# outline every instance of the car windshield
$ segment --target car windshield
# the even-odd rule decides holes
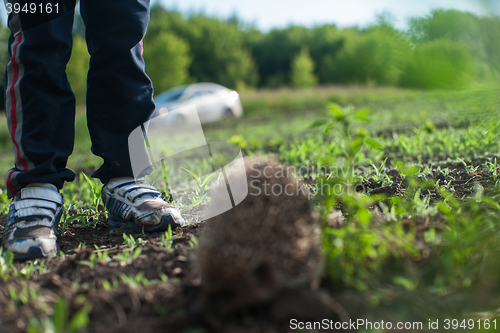
[[[167,102],[171,102],[176,100],[183,94],[187,87],[188,86],[183,86],[178,88],[172,89],[162,93],[155,98],[155,104],[159,105]]]

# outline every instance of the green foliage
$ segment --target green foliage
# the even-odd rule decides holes
[[[67,302],[63,297],[59,297],[53,305],[53,315],[50,317],[43,317],[40,321],[32,316],[29,321],[29,326],[27,330],[28,333],[75,333],[82,332],[88,325],[90,321],[89,314],[92,308],[91,305],[87,304],[81,307],[78,311],[74,313],[72,317],[69,316],[69,308]]]
[[[14,265],[14,254],[10,251],[0,248],[0,281],[6,281],[10,279],[10,278],[21,277],[28,279],[36,278],[40,275],[46,272],[47,268],[46,266],[47,260],[38,260],[27,262],[17,266]]]
[[[161,246],[165,248],[170,252],[172,251],[172,247],[173,241],[175,238],[173,235],[173,233],[170,225],[169,224],[168,230],[163,233],[160,238],[160,241],[157,243]]]
[[[271,87],[277,87],[285,85],[288,81],[290,68],[292,63],[293,57],[300,52],[301,48],[305,45],[310,35],[308,29],[304,27],[293,26],[285,29],[275,29],[266,34],[261,34],[257,36],[253,34],[252,38],[249,42],[253,54],[258,64],[261,79],[264,84]]]
[[[188,44],[182,39],[173,33],[169,32],[162,32],[152,38],[146,38],[144,41],[144,58],[146,66],[146,71],[152,81],[156,92],[162,92],[171,88],[185,84],[189,82],[189,67],[191,63],[190,49]]]
[[[144,245],[148,242],[140,238],[135,239],[132,235],[123,234],[124,242],[125,245],[129,248],[134,248],[138,246]]]
[[[325,275],[336,289],[353,288],[368,294],[398,290],[402,293],[416,293],[430,297],[467,290],[468,295],[485,285],[494,285],[499,278],[496,264],[484,274],[484,267],[491,266],[497,251],[498,238],[496,217],[500,208],[495,198],[485,194],[488,190],[477,184],[473,194],[455,199],[454,186],[446,182],[431,180],[436,171],[450,178],[455,171],[445,168],[413,165],[411,156],[421,159],[434,158],[444,159],[451,156],[476,156],[499,151],[494,138],[499,135],[497,122],[480,122],[467,128],[439,128],[429,123],[416,129],[386,138],[380,137],[369,146],[362,143],[372,138],[368,132],[359,132],[356,127],[362,124],[366,128],[369,112],[362,109],[344,108],[332,103],[327,110],[331,118],[314,121],[313,127],[324,127],[323,134],[300,139],[300,147],[293,141],[280,151],[280,156],[297,166],[303,163],[307,166],[338,168],[343,172],[319,173],[308,173],[307,176],[317,180],[312,193],[320,195],[320,208],[326,220],[333,209],[340,209],[341,224],[334,228],[325,223],[323,233],[323,245],[327,255]],[[355,191],[355,185],[370,179],[383,185],[390,185],[388,160],[396,161],[401,156],[406,162],[391,163],[399,175],[401,192],[393,196],[370,195]],[[496,158],[481,165],[474,165],[459,159],[465,173],[473,176],[469,181],[488,175],[496,181],[497,169]],[[414,260],[422,255],[421,245],[432,248],[430,258],[417,265]],[[355,173],[349,172],[356,166],[370,164],[372,169],[361,168]],[[497,196],[496,184],[490,190]],[[379,304],[380,299],[374,297],[373,304]],[[439,196],[429,195],[430,191],[438,192]],[[383,149],[383,155],[374,148]],[[333,129],[334,135],[326,135]],[[427,228],[421,226],[430,222]]]
[[[295,88],[305,88],[315,86],[318,80],[314,74],[315,65],[313,61],[310,56],[308,48],[302,48],[300,52],[294,58],[292,62],[291,68],[291,72],[290,76],[291,86]]]
[[[376,139],[370,138],[367,132],[362,130],[352,131],[352,126],[358,123],[369,123],[368,116],[371,112],[367,109],[362,109],[356,110],[351,106],[343,108],[339,105],[331,102],[328,106],[328,113],[331,117],[330,119],[326,120],[321,119],[314,122],[311,126],[312,128],[320,126],[324,126],[324,134],[328,133],[332,128],[336,129],[338,134],[342,139],[342,154],[347,160],[348,165],[355,162],[359,154],[362,153],[364,147],[371,149],[380,149],[381,146]]]
[[[75,95],[77,104],[85,104],[86,100],[87,78],[87,72],[88,74],[90,56],[87,50],[87,46],[84,38],[78,35],[74,35],[73,40],[73,47],[70,60],[68,61],[66,72],[72,89]]]
[[[243,136],[239,135],[234,135],[227,139],[227,142],[232,143],[237,145],[242,149],[246,148],[248,147],[248,143],[246,141]]]
[[[385,171],[386,171],[385,165],[387,161],[387,157],[380,165],[378,168],[372,161],[367,161],[372,167],[373,168],[375,172],[371,175],[371,179],[378,183],[381,183],[382,186],[387,186],[392,184],[393,183]]]
[[[441,39],[447,39],[461,44],[470,52],[474,59],[475,72],[482,78],[498,77],[500,66],[500,22],[496,16],[480,17],[469,12],[462,12],[455,10],[441,10],[433,10],[429,16],[414,18],[410,20],[409,36],[418,44]]]
[[[91,190],[92,196],[92,201],[95,212],[99,212],[99,207],[102,203],[101,193],[102,187],[101,182],[97,179],[93,180],[89,178],[86,174],[82,172],[82,174]]]
[[[474,71],[472,59],[467,50],[462,44],[444,39],[442,40],[436,40],[417,45],[412,56],[409,61],[402,79],[402,83],[406,86],[427,89],[451,89],[464,88],[472,82],[474,77]]]
[[[91,256],[91,262],[93,261],[95,257],[93,258],[92,259],[92,255],[94,255],[97,257],[97,261],[103,263],[107,263],[111,261],[112,260],[109,256],[109,251],[100,249],[99,248],[97,245],[94,245],[94,246],[96,250]]]
[[[304,47],[308,48],[312,59],[319,69],[326,55],[334,55],[342,48],[343,42],[339,36],[339,31],[335,25],[329,24],[311,28],[307,28],[299,26],[293,26],[283,29],[274,29],[265,34],[254,29],[248,31],[244,31],[246,42],[250,49],[258,65],[261,85],[267,86],[272,88],[284,86],[287,84],[293,59]]]
[[[194,57],[192,69],[199,81],[214,81],[229,87],[235,87],[239,80],[251,86],[255,85],[257,79],[255,66],[251,57],[243,47],[243,40],[241,35],[235,26],[229,25],[219,21],[201,16],[197,16],[190,19],[188,23],[194,27],[193,31],[186,36],[192,46],[195,57]],[[235,74],[240,74],[240,77],[234,77]]]
[[[237,21],[224,21],[199,14],[185,18],[178,12],[165,10],[159,3],[152,7],[150,25],[145,40],[148,71],[158,87],[157,91],[164,90],[167,85],[155,82],[170,80],[160,72],[171,72],[170,81],[181,82],[186,80],[171,79],[181,77],[197,81],[211,81],[241,90],[258,85],[274,88],[289,84],[303,86],[294,79],[299,74],[294,72],[294,59],[306,47],[317,70],[312,70],[309,61],[302,61],[308,77],[306,85],[312,85],[315,80],[311,80],[313,71],[321,84],[338,83],[349,83],[375,85],[402,85],[420,87],[408,72],[415,66],[416,58],[422,58],[420,46],[436,41],[445,39],[462,45],[471,56],[472,69],[469,80],[478,78],[482,80],[495,78],[500,72],[500,20],[496,17],[482,17],[453,10],[436,10],[429,16],[411,19],[409,31],[398,31],[384,16],[375,24],[365,29],[353,28],[339,29],[334,25],[323,25],[310,28],[295,26],[263,32]],[[167,52],[163,48],[175,45],[181,41],[188,44],[187,56],[180,56],[178,50],[173,47],[175,63],[181,62],[184,74],[185,66],[189,66],[189,75],[181,75],[170,69],[169,60],[161,59]],[[453,62],[451,67],[455,68],[457,59],[462,59],[462,52],[455,57],[441,56],[442,49],[436,59]],[[178,37],[177,41],[167,43],[166,35]],[[441,88],[441,84],[433,85],[425,84],[428,89]],[[402,83],[402,76],[409,78]],[[187,58],[192,60],[190,67]]]
[[[369,207],[377,202],[378,198],[372,198],[362,194],[358,196],[351,196],[346,193],[334,199],[342,201],[344,209],[348,218],[343,227],[339,229],[325,227],[323,237],[323,245],[328,256],[327,273],[332,280],[339,280],[349,287],[354,287],[359,290],[364,290],[377,286],[381,278],[385,264],[389,258],[403,259],[418,253],[414,244],[414,235],[405,233],[402,224],[398,221],[390,220],[377,223],[373,222],[373,214]],[[326,201],[333,198],[329,196]]]
[[[10,208],[10,200],[8,199],[7,192],[6,190],[0,188],[0,213],[7,214]]]
[[[123,263],[128,264],[135,260],[139,257],[142,252],[142,248],[138,247],[134,249],[133,248],[129,248],[120,253],[116,255],[116,260]]]
[[[30,279],[36,278],[47,271],[47,260],[36,260],[34,261],[26,262],[16,268],[14,276],[20,276],[25,278]]]
[[[461,202],[455,199],[452,194],[447,192],[443,189],[439,189],[441,195],[444,199],[435,205],[440,213],[446,217],[447,227],[440,231],[438,236],[427,234],[430,240],[438,239],[434,242],[440,243],[436,255],[431,258],[429,267],[434,267],[428,273],[433,274],[435,287],[440,293],[444,293],[486,283],[499,279],[498,273],[493,272],[498,269],[498,264],[489,258],[498,254],[498,226],[495,222],[500,208],[495,201],[479,192],[475,195]],[[486,269],[482,267],[490,267]]]
[[[134,277],[123,274],[121,276],[122,281],[130,287],[130,288],[135,289],[139,288],[139,287],[143,286],[147,287],[148,285],[153,284],[159,282],[156,280],[149,280],[144,276],[144,272],[142,271],[135,276]]]
[[[344,46],[340,52],[334,56],[327,57],[323,65],[320,69],[323,81],[332,82],[340,82],[370,84],[381,85],[397,85],[405,65],[406,59],[410,51],[410,45],[406,38],[402,33],[387,25],[371,27],[366,33],[362,34],[354,30],[348,30],[342,33],[342,37],[344,40]]]
[[[11,297],[11,301],[10,307],[13,312],[16,308],[22,305],[27,305],[33,303],[37,301],[38,297],[36,290],[32,289],[33,288],[28,288],[26,281],[22,281],[22,286],[20,290],[16,290],[13,286],[9,286],[8,290]]]
[[[227,68],[227,74],[225,78],[224,78],[229,86],[239,91],[243,91],[248,88],[252,88],[256,86],[259,78],[256,69],[256,65],[250,53],[243,49],[235,50],[234,59],[228,63]]]
[[[8,45],[8,41],[10,34],[10,30],[7,26],[4,21],[0,19],[0,23],[2,23],[0,30],[0,39],[1,43],[0,48],[0,60],[2,64],[6,64],[9,60]],[[0,72],[3,77],[5,68],[0,68]]]
[[[112,281],[111,282],[107,280],[102,280],[102,283],[103,287],[106,291],[117,290],[119,287],[119,281],[116,279],[112,279]]]
[[[9,62],[8,41],[10,33],[10,29],[4,24],[0,18],[0,64],[3,64],[0,67],[0,77],[4,77],[5,73],[5,65]],[[4,106],[5,102],[5,97],[3,93],[0,97],[0,105]],[[3,79],[0,83],[0,87],[2,91],[5,89],[5,83]]]
[[[151,18],[148,33],[145,39],[153,42],[158,36],[166,32],[173,33],[188,44],[192,57],[192,61],[189,70],[190,77],[197,81],[203,81],[219,83],[228,87],[245,86],[254,87],[258,79],[256,67],[252,57],[244,46],[242,34],[237,25],[201,15],[193,16],[184,20],[179,13],[166,11],[161,5],[156,5],[151,8]],[[152,71],[157,67],[158,58],[154,60],[149,59],[149,65]]]
[[[204,203],[207,196],[207,187],[209,183],[217,174],[213,173],[205,177],[204,179],[187,169],[181,168],[185,171],[196,180],[196,184],[198,188],[194,190],[190,197],[191,199],[191,204],[187,207],[182,210],[186,210]]]
[[[313,123],[312,127],[324,126],[324,133],[328,133],[332,129],[336,129],[337,135],[341,137],[341,145],[345,148],[341,152],[345,159],[333,159],[342,172],[328,175],[317,179],[317,191],[320,195],[321,202],[324,206],[325,218],[336,208],[339,202],[342,206],[342,215],[346,217],[342,228],[332,228],[325,225],[323,232],[323,244],[327,257],[327,273],[333,281],[339,279],[347,285],[354,287],[359,290],[366,290],[379,281],[385,261],[389,258],[404,258],[417,253],[414,243],[414,236],[405,233],[402,225],[397,218],[389,218],[383,222],[373,223],[374,212],[371,208],[385,197],[376,195],[370,196],[356,191],[356,184],[360,184],[360,176],[353,172],[354,164],[361,160],[360,156],[368,149],[380,149],[382,145],[375,139],[370,137],[366,131],[356,131],[351,128],[357,123],[369,123],[369,110],[365,109],[355,110],[351,107],[343,108],[336,104],[330,104],[328,107],[331,120],[319,120]],[[394,206],[405,205],[398,201],[393,201]],[[406,209],[396,209],[397,212],[404,212]],[[380,169],[386,164],[384,160]],[[376,168],[378,174],[380,168]]]
[[[14,254],[10,251],[5,250],[2,248],[0,248],[0,279],[4,281],[6,281],[8,277],[8,276],[11,272],[15,271],[15,269],[13,265]]]
[[[88,177],[85,173],[80,172],[77,184],[73,183],[67,183],[63,190],[63,194],[65,198],[65,202],[61,219],[59,223],[59,228],[63,233],[67,224],[77,220],[84,225],[87,226],[91,223],[95,226],[99,221],[99,217],[102,213],[107,218],[107,212],[103,209],[103,205],[101,195],[102,185],[100,181],[96,179],[94,180]],[[76,213],[69,212],[76,209]]]
[[[474,117],[467,121],[472,122],[476,119],[478,123],[472,123],[466,128],[460,128],[446,127],[429,132],[429,126],[415,128],[403,135],[383,136],[377,138],[370,137],[370,133],[365,131],[372,126],[356,120],[353,124],[352,122],[354,108],[349,111],[350,117],[345,120],[349,126],[350,135],[355,136],[359,139],[353,147],[349,138],[345,143],[339,122],[332,122],[334,119],[319,119],[313,123],[317,127],[322,125],[325,129],[336,128],[334,132],[330,134],[312,132],[300,138],[291,140],[280,148],[280,155],[282,159],[296,166],[315,166],[319,165],[338,166],[338,160],[346,159],[350,154],[356,164],[366,165],[367,161],[380,165],[385,159],[392,160],[401,160],[407,163],[426,163],[430,160],[456,160],[458,156],[469,159],[491,154],[499,154],[498,142],[497,138],[500,134],[500,125],[498,119],[498,109],[491,109],[493,118],[481,119]],[[358,146],[359,142],[367,139],[375,149],[371,149],[365,145]],[[388,121],[391,125],[390,131],[396,131],[397,123],[389,117]],[[411,117],[413,111],[407,111],[404,115]],[[344,119],[343,113],[339,111],[339,120]],[[358,148],[356,155],[349,147]],[[482,112],[485,116],[491,112],[485,109]],[[464,100],[457,107],[467,104]],[[427,117],[417,113],[416,117]],[[448,113],[445,118],[451,119]],[[455,108],[450,112],[455,113]],[[380,118],[380,112],[376,115]],[[376,143],[370,140],[376,139]]]

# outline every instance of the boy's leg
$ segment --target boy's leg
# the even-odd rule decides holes
[[[6,68],[6,114],[10,135],[14,145],[15,167],[7,174],[7,187],[9,196],[14,197],[10,207],[6,229],[3,235],[2,246],[14,253],[16,261],[56,255],[58,249],[55,232],[62,210],[62,196],[58,192],[65,181],[74,180],[74,173],[66,168],[67,159],[73,150],[74,132],[75,100],[67,80],[65,69],[70,56],[72,43],[72,30],[75,0],[58,0],[58,7],[52,7],[51,13],[40,13],[38,4],[34,13],[21,11],[15,12],[17,7],[11,6],[13,12],[9,15],[8,23],[12,33],[9,40],[10,60]],[[20,9],[31,4],[27,1],[16,1]],[[46,9],[48,3],[55,3],[44,0],[41,8]]]
[[[80,9],[86,28],[86,38],[89,52],[91,56],[88,79],[87,102],[87,115],[93,153],[103,158],[104,164],[92,175],[106,184],[102,191],[103,201],[110,215],[109,224],[115,227],[124,227],[135,230],[158,231],[167,229],[169,225],[176,226],[185,223],[177,209],[161,199],[158,191],[143,180],[135,180],[131,165],[128,143],[128,137],[133,130],[148,120],[155,109],[152,84],[145,72],[142,43],[149,21],[150,0],[123,0],[117,1],[81,0]]]
[[[58,14],[54,7],[51,13],[10,13],[8,23],[12,33],[9,40],[10,60],[6,68],[6,114],[10,135],[14,145],[15,167],[9,171],[6,182],[9,196],[13,196],[22,188],[31,183],[50,183],[61,189],[64,182],[74,180],[75,174],[66,167],[67,160],[73,149],[74,135],[75,99],[67,80],[65,69],[71,53],[72,39],[72,30],[75,0],[59,0]],[[22,7],[25,3],[29,5],[28,1],[18,1]]]
[[[92,141],[92,150],[94,154],[103,158],[103,164],[93,175],[104,183],[113,177],[133,177],[128,148],[128,137],[131,132],[149,119],[155,108],[152,98],[153,94],[152,84],[144,69],[144,61],[142,57],[142,42],[149,20],[149,0],[123,0],[119,1],[81,0],[80,5],[81,14],[85,24],[88,49],[91,56],[88,79],[87,106],[88,125]]]

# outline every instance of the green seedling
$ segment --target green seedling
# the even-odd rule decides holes
[[[0,278],[4,281],[6,281],[11,274],[15,272],[15,268],[13,264],[14,256],[14,254],[10,251],[4,249],[0,247]]]
[[[99,222],[99,216],[103,213],[106,219],[108,213],[99,211],[102,207],[101,188],[100,181],[91,179],[85,174],[81,172],[79,182],[81,187],[76,187],[72,184],[70,184],[70,188],[64,190],[64,194],[71,197],[75,196],[73,192],[77,191],[77,196],[82,199],[78,201],[70,201],[71,203],[63,209],[63,213],[59,225],[60,232],[64,232],[66,225],[77,219],[85,227],[89,227],[89,221],[93,219],[93,227]],[[71,209],[77,209],[79,212],[75,214],[71,215],[67,212]]]
[[[385,171],[385,166],[387,159],[387,157],[381,164],[378,168],[372,161],[368,161],[368,163],[372,166],[375,171],[375,175],[372,175],[372,179],[376,182],[378,183],[382,183],[382,186],[387,186],[392,184],[392,181],[388,175],[384,172],[382,171]]]
[[[159,245],[164,247],[169,251],[173,250],[172,249],[172,245],[174,238],[171,226],[169,226],[167,231],[166,231],[160,236],[160,240],[158,243]]]
[[[44,260],[36,260],[30,262],[24,263],[21,267],[17,269],[16,276],[21,276],[29,279],[34,278],[38,276],[47,272],[46,262],[48,261]]]
[[[145,245],[148,242],[140,238],[135,239],[131,234],[128,235],[124,233],[123,235],[124,241],[124,245],[125,245],[130,248],[133,248],[139,246]]]
[[[102,203],[101,192],[102,187],[99,180],[91,180],[86,174],[82,172],[83,175],[87,183],[90,186],[92,197],[93,208],[96,214],[97,213],[99,212],[99,207]]]
[[[135,260],[139,257],[142,252],[142,248],[138,247],[134,249],[136,250],[128,249],[124,250],[123,252],[116,255],[116,260],[117,260],[124,263],[129,263],[134,260]]]
[[[23,287],[19,290],[15,289],[13,286],[9,286],[8,288],[11,299],[13,303],[13,309],[14,309],[22,305],[27,305],[31,302],[35,303],[38,297],[38,296],[35,289],[29,288],[28,287],[26,281],[23,281],[22,286]]]
[[[198,243],[198,239],[193,235],[191,235],[191,239],[188,244],[190,245],[188,246],[192,248],[197,247]]]
[[[479,167],[479,166],[474,167],[473,165],[468,165],[463,159],[459,158],[458,159],[464,166],[467,173],[471,174],[475,174],[477,171]]]
[[[59,297],[53,305],[53,315],[50,317],[43,317],[40,321],[34,317],[29,318],[27,333],[49,332],[58,333],[75,333],[82,332],[87,327],[90,322],[89,315],[92,308],[90,304],[84,304],[70,319],[69,314],[69,308],[65,298]]]
[[[107,291],[109,291],[118,290],[119,286],[119,282],[117,279],[113,278],[111,281],[111,282],[107,280],[102,280],[102,284],[104,289]]]
[[[351,106],[343,108],[339,105],[331,102],[328,106],[328,114],[332,117],[328,120],[319,120],[314,122],[310,127],[313,128],[323,126],[323,131],[326,135],[331,129],[336,129],[342,139],[343,149],[342,153],[347,160],[349,165],[353,163],[361,152],[364,147],[371,149],[380,149],[381,147],[379,142],[369,136],[367,131],[360,129],[354,131],[352,126],[361,123],[369,123],[368,115],[371,113],[368,109],[360,109],[356,110]]]
[[[7,192],[6,190],[0,188],[0,213],[4,214],[8,213],[10,206],[10,200],[8,199]]]
[[[136,289],[142,285],[142,286],[146,287],[159,281],[155,279],[151,280],[149,280],[144,277],[144,272],[142,271],[137,274],[137,275],[133,277],[123,274],[120,276],[123,282],[133,289]]]
[[[101,249],[96,245],[94,245],[96,251],[94,252],[96,255],[98,262],[105,263],[107,263],[111,261],[112,260],[109,256],[109,252],[110,251]]]
[[[498,171],[497,160],[495,156],[494,163],[492,163],[488,161],[483,164],[485,165],[483,165],[486,170],[486,172],[490,173],[493,177],[494,180],[497,180],[498,176]]]
[[[186,168],[181,168],[190,174],[196,181],[198,187],[191,196],[192,203],[188,206],[185,210],[192,208],[204,203],[207,195],[207,187],[210,181],[217,175],[213,173],[205,177],[204,179],[194,173]]]

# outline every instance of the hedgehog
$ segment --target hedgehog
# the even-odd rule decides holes
[[[207,221],[205,230],[200,239],[196,255],[201,278],[202,306],[212,311],[216,309],[219,314],[228,314],[244,308],[266,303],[283,290],[310,288],[317,278],[322,265],[322,259],[320,247],[320,233],[317,214],[305,196],[303,184],[293,176],[291,169],[280,166],[274,161],[261,158],[245,158],[246,175],[248,183],[248,195],[241,203],[232,209]]]

